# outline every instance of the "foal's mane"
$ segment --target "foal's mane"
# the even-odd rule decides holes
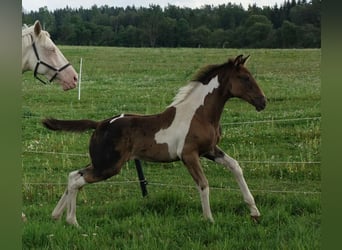
[[[228,61],[222,64],[215,64],[207,65],[198,70],[191,81],[186,85],[180,88],[177,94],[174,98],[173,101],[168,107],[174,106],[180,103],[185,100],[195,87],[199,85],[200,84],[208,84],[209,81],[216,75],[217,75],[220,70],[228,66],[229,65],[233,65],[233,59],[229,59]]]
[[[203,67],[194,75],[193,80],[193,81],[197,81],[203,83],[203,84],[207,84],[221,69],[226,67],[229,65],[233,65],[233,59],[229,59],[227,62],[220,64],[215,64],[207,65]]]

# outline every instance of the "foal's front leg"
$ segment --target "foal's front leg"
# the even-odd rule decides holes
[[[192,177],[197,185],[198,190],[200,194],[201,202],[202,206],[203,214],[205,218],[212,222],[214,222],[211,211],[210,207],[209,198],[209,185],[207,179],[204,174],[200,163],[199,156],[195,153],[191,153],[193,154],[183,154],[182,158],[183,162],[186,166]]]
[[[241,191],[243,195],[244,200],[248,205],[250,209],[250,213],[252,218],[256,220],[260,217],[260,213],[256,205],[253,197],[244,178],[243,173],[243,172],[237,161],[225,153],[218,147],[216,146],[213,152],[203,156],[218,163],[223,165],[229,169],[234,175],[237,181]]]

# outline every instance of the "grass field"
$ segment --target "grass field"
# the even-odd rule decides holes
[[[64,93],[58,85],[45,86],[33,79],[32,73],[24,73],[22,84],[22,134],[23,210],[28,218],[22,229],[22,249],[226,249],[321,249],[321,197],[320,148],[321,142],[320,121],[320,50],[186,49],[160,49],[81,47],[63,46],[62,51],[78,71],[80,56],[83,60],[81,101],[77,99],[77,89]],[[235,180],[229,171],[204,159],[202,163],[211,188],[210,198],[215,224],[203,220],[199,196],[191,177],[180,163],[165,164],[143,163],[144,172],[148,182],[148,197],[142,198],[135,168],[132,162],[127,163],[119,174],[104,182],[86,186],[78,195],[78,218],[81,228],[76,228],[66,224],[64,216],[61,221],[53,221],[50,217],[51,212],[65,189],[67,176],[70,171],[82,168],[88,163],[87,151],[90,132],[82,134],[58,133],[46,130],[39,123],[44,116],[65,119],[89,118],[98,120],[122,113],[137,113],[148,114],[160,112],[169,104],[179,88],[186,84],[200,67],[212,63],[220,63],[241,53],[250,54],[251,58],[247,65],[268,97],[268,105],[263,112],[256,112],[252,106],[238,99],[232,99],[226,104],[222,119],[223,134],[220,147],[240,162],[247,182],[263,217],[258,225],[249,219],[249,211],[243,200]]]

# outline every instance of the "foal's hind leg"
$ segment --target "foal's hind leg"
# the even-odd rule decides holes
[[[60,219],[67,205],[70,198],[69,189],[72,188],[71,183],[75,183],[73,179],[77,176],[77,172],[79,171],[74,171],[69,174],[68,185],[59,201],[54,209],[52,213],[52,218],[56,220]]]
[[[82,187],[87,183],[85,180],[81,171],[74,171],[69,174],[69,176],[68,187],[66,201],[67,210],[66,221],[70,224],[72,224],[78,226],[78,223],[76,217],[76,201],[78,190]]]
[[[216,146],[213,152],[203,156],[218,163],[223,165],[229,169],[231,170],[231,171],[234,175],[237,181],[241,191],[243,195],[244,200],[248,205],[250,209],[250,213],[252,218],[256,220],[260,217],[260,213],[256,205],[253,197],[244,178],[243,173],[243,172],[237,161],[225,153],[218,147]]]
[[[78,226],[78,223],[76,217],[76,202],[77,194],[80,188],[87,184],[101,181],[106,179],[116,174],[120,171],[121,167],[103,169],[101,170],[97,170],[91,165],[87,166],[89,167],[83,169],[74,171],[69,174],[68,185],[67,189],[64,193],[57,205],[52,214],[53,218],[60,218],[64,209],[67,209],[66,221],[71,224]]]
[[[86,184],[86,183],[80,171],[74,171],[69,174],[68,183],[68,185],[66,189],[61,198],[54,209],[52,213],[52,218],[54,219],[58,219],[61,217],[64,210],[67,206],[67,222],[70,224],[78,225],[76,218],[76,199],[77,193],[80,188]]]
[[[65,208],[66,204],[67,197],[68,191],[67,187],[61,198],[54,209],[52,213],[52,218],[56,220],[60,219],[61,216]]]

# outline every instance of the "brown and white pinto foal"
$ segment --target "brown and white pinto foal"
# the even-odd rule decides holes
[[[46,119],[42,121],[46,127],[53,130],[75,131],[95,130],[91,137],[89,148],[91,163],[85,168],[70,173],[66,190],[52,213],[53,219],[59,219],[67,207],[67,223],[78,225],[76,217],[76,198],[78,190],[86,184],[102,181],[119,173],[124,163],[133,159],[157,162],[169,162],[181,160],[187,168],[198,188],[202,205],[204,217],[213,221],[209,203],[209,187],[207,179],[204,174],[200,162],[200,157],[204,157],[223,165],[232,171],[236,178],[244,198],[250,209],[251,216],[256,219],[260,214],[247,185],[238,162],[223,152],[217,145],[220,138],[220,118],[226,101],[233,97],[238,97],[250,103],[259,111],[264,109],[266,105],[266,97],[251,74],[244,65],[248,57],[239,56],[219,65],[210,65],[202,69],[188,85],[180,89],[174,100],[163,113],[152,115],[140,115],[122,114],[99,122],[90,120],[66,120]]]

